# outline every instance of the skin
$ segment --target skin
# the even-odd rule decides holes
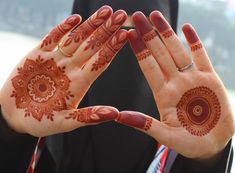
[[[90,125],[112,120],[118,117],[118,109],[108,106],[94,106],[86,108],[77,109],[80,102],[91,85],[100,74],[109,66],[115,55],[122,47],[126,43],[128,35],[127,31],[119,29],[128,17],[124,11],[118,10],[114,14],[109,6],[103,6],[86,21],[81,24],[81,17],[78,15],[72,15],[54,28],[41,42],[38,46],[26,55],[12,72],[0,92],[0,102],[4,118],[12,129],[20,133],[27,133],[39,137],[69,131],[86,125]],[[90,46],[91,40],[96,43]]]
[[[189,24],[185,24],[182,29],[191,50],[192,59],[195,64],[187,69],[183,69],[191,63],[190,54],[185,50],[184,46],[160,12],[155,11],[150,14],[150,19],[157,31],[161,39],[156,35],[152,34],[154,30],[149,21],[141,12],[136,12],[132,17],[133,22],[137,29],[129,31],[129,41],[133,50],[136,55],[138,62],[152,90],[160,115],[160,121],[138,112],[124,111],[120,113],[117,122],[136,128],[151,136],[159,142],[171,148],[186,157],[201,160],[208,159],[212,160],[219,157],[219,153],[223,150],[234,133],[234,121],[231,106],[224,86],[214,69],[199,37],[193,27]],[[144,128],[147,123],[149,128]]]

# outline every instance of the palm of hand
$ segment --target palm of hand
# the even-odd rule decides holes
[[[177,151],[189,157],[201,157],[210,155],[216,151],[217,147],[221,148],[225,147],[224,142],[229,140],[229,135],[225,135],[221,136],[221,134],[231,134],[232,124],[233,120],[231,114],[231,110],[227,109],[229,103],[222,84],[214,72],[202,72],[190,70],[180,74],[160,89],[158,93],[156,93],[155,97],[161,118],[161,122],[168,128],[169,132],[167,136],[166,145],[171,146]],[[216,142],[218,145],[214,145]]]
[[[56,27],[42,40],[41,44],[32,51],[23,59],[2,88],[1,101],[3,114],[9,125],[18,132],[29,133],[35,136],[43,136],[72,130],[79,127],[89,124],[95,124],[106,121],[115,119],[119,112],[115,108],[107,106],[94,106],[80,109],[76,109],[86,92],[94,81],[108,66],[116,54],[126,42],[127,38],[127,33],[123,30],[118,31],[126,18],[125,11],[119,10],[112,15],[112,9],[107,6],[102,7],[88,19],[79,26],[81,19],[79,15],[72,15]]]

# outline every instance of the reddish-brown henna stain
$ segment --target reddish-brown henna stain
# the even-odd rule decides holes
[[[146,49],[147,50],[145,50],[141,52],[136,54],[137,60],[140,61],[145,59],[151,55],[151,52],[150,51]]]
[[[27,58],[23,66],[18,68],[18,74],[12,79],[12,83],[15,90],[14,90],[11,96],[16,98],[15,102],[17,108],[25,110],[25,116],[32,116],[39,121],[41,120],[44,115],[53,122],[53,111],[61,111],[67,109],[66,99],[69,99],[75,96],[68,91],[70,82],[69,78],[64,74],[65,67],[59,68],[53,59],[45,60],[39,56],[36,60],[28,59]]]
[[[132,18],[133,22],[135,25],[138,31],[140,31],[140,34],[143,35],[148,33],[153,30],[152,26],[151,24],[142,12],[137,12],[133,14]]]
[[[131,30],[129,33],[129,41],[132,48],[134,52],[135,53],[138,60],[139,61],[140,61],[147,58],[147,57],[151,55],[151,53],[147,48],[141,37],[137,31],[135,30]]]
[[[93,15],[82,24],[78,27],[75,29],[69,34],[67,39],[63,45],[64,47],[68,46],[73,42],[77,43],[82,41],[84,40],[94,31],[106,20],[108,19],[112,12],[110,8],[105,6],[103,7],[102,7]],[[75,51],[74,49],[73,51]]]
[[[151,19],[153,23],[157,29],[161,34],[164,38],[168,38],[174,35],[174,32],[166,20],[165,20],[160,12],[153,12],[151,15]]]
[[[201,49],[203,47],[201,42],[196,32],[191,25],[186,25],[182,28],[186,38],[190,45],[191,49],[191,51],[195,51]]]
[[[201,86],[192,89],[186,92],[182,97],[177,105],[177,115],[179,120],[183,127],[184,127],[193,135],[199,136],[203,136],[207,134],[214,128],[217,123],[219,119],[221,114],[221,110],[219,101],[215,93],[210,89],[206,87]]]
[[[118,118],[116,120],[117,122],[130,126],[142,129],[147,131],[148,130],[149,130],[152,124],[152,118],[144,116],[144,115],[138,112],[128,111],[122,111],[124,112],[120,112],[120,114]]]
[[[122,24],[123,24],[126,19],[127,16],[126,15],[123,11],[118,11],[114,13],[112,17],[105,22],[102,26],[98,28],[95,32],[90,38],[90,39],[87,43],[87,45],[84,49],[84,50],[93,49],[96,47],[100,47],[103,43],[105,43],[108,38],[119,28],[120,28]]]
[[[43,40],[42,45],[41,43],[41,48],[42,48],[49,45],[53,43],[58,43],[63,36],[70,30],[78,24],[80,20],[80,17],[77,15],[73,15],[71,16],[65,20],[62,24],[57,25],[55,29],[52,30]]]
[[[157,29],[160,33],[165,32],[165,31],[170,29],[171,28],[167,21],[165,20],[160,12],[153,12],[151,15],[151,19],[153,23]]]
[[[115,119],[118,115],[118,113],[117,111],[113,109],[109,109],[100,107],[88,107],[90,108],[86,108],[74,111],[74,112],[69,114],[65,119],[71,119],[76,120],[83,123],[97,123],[111,120]]]
[[[190,46],[192,52],[202,48],[203,47],[202,43],[198,42],[199,43],[193,44]]]
[[[96,71],[105,65],[110,63],[115,54],[123,47],[127,40],[127,35],[126,31],[120,30],[113,36],[111,40],[109,40],[107,44],[101,49],[98,55],[98,59],[92,64],[92,68],[91,71]]]

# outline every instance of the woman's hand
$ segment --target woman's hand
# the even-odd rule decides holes
[[[96,106],[80,109],[76,109],[84,95],[95,80],[108,66],[115,55],[125,43],[127,39],[127,32],[119,29],[125,21],[127,16],[124,11],[119,10],[112,14],[112,9],[107,6],[103,6],[86,21],[79,25],[82,18],[78,15],[72,15],[53,29],[42,41],[39,46],[30,52],[18,65],[4,85],[0,94],[0,101],[3,115],[9,125],[18,132],[24,133],[28,133],[35,136],[44,136],[57,133],[69,131],[82,126],[90,124],[95,124],[114,119],[118,116],[118,112],[115,108],[107,106]]]
[[[150,135],[159,142],[173,149],[186,157],[202,159],[209,158],[215,155],[225,148],[226,145],[234,133],[234,121],[230,103],[229,103],[225,88],[223,84],[214,70],[207,54],[198,36],[192,26],[188,24],[183,25],[183,31],[186,38],[191,49],[192,60],[179,39],[160,12],[155,11],[149,17],[156,28],[160,39],[145,16],[139,12],[135,13],[132,18],[135,25],[138,31],[134,30],[129,32],[129,37],[132,48],[135,53],[141,68],[151,88],[158,108],[160,113],[160,121],[143,114],[137,112],[127,111],[121,112],[117,120],[118,122],[135,127]]]

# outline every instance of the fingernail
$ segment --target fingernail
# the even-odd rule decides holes
[[[159,32],[163,32],[169,29],[170,28],[171,28],[167,21],[163,18],[162,14],[158,11],[153,11],[155,12],[152,12],[150,16],[151,20]]]
[[[115,12],[112,17],[112,21],[113,25],[117,24],[115,25],[120,25],[124,23],[127,18],[127,16],[126,12],[122,10],[119,10]]]
[[[135,54],[137,54],[143,51],[143,50],[147,49],[147,48],[140,35],[136,30],[133,30],[129,31],[129,38],[128,36],[130,44]]]
[[[152,122],[152,118],[147,117],[142,114],[142,113],[131,111],[124,111],[119,113],[119,117],[116,120],[117,122],[130,126],[138,128],[145,130],[148,130],[151,126]]]
[[[94,122],[103,122],[113,120],[117,118],[119,114],[118,115],[118,110],[116,108],[110,107],[97,107],[99,108],[94,108],[96,109],[93,114],[97,115],[96,116],[92,118],[92,115],[91,117]]]
[[[190,44],[191,44],[195,43],[199,41],[199,38],[196,32],[193,27],[189,24],[185,24],[182,29],[187,40]]]
[[[135,12],[132,17],[133,22],[138,30],[139,30],[141,35],[147,34],[148,33],[152,30],[153,30],[151,23],[149,22],[145,15],[141,12]]]

